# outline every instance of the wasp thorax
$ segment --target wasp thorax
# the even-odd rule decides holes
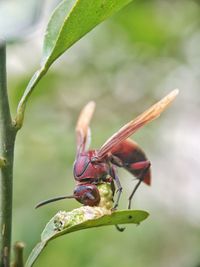
[[[96,206],[99,204],[100,200],[100,196],[98,188],[93,184],[81,184],[76,187],[74,191],[74,196],[76,200],[84,205],[92,206]]]

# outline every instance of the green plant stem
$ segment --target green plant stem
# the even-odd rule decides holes
[[[2,157],[0,157],[0,168],[4,167],[6,164],[6,159],[5,159]]]
[[[7,92],[6,71],[6,51],[5,44],[0,43],[0,157],[4,160],[5,164],[1,164],[0,173],[0,229],[0,267],[6,267],[10,266],[11,235],[12,225],[12,195],[13,173],[13,161],[15,138],[17,130],[13,125],[11,117]]]

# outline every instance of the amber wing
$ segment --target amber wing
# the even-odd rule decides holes
[[[117,132],[108,139],[99,150],[98,153],[98,159],[101,159],[100,160],[108,155],[111,150],[125,140],[140,128],[146,124],[160,116],[160,115],[175,98],[179,92],[177,88],[170,93],[158,102],[152,106],[136,118],[125,125]]]
[[[90,101],[82,110],[79,116],[76,127],[76,133],[77,147],[77,151],[80,152],[85,150],[87,145],[88,146],[89,146],[90,140],[90,130],[89,125],[95,109],[95,103],[94,101]]]

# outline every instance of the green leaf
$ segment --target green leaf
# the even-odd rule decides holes
[[[85,215],[88,211],[86,207],[85,211],[83,207],[70,212],[60,212],[52,218],[45,228],[41,236],[41,242],[37,244],[31,253],[26,263],[25,267],[31,267],[45,247],[48,242],[60,236],[68,234],[77,231],[89,228],[104,226],[110,225],[127,224],[138,224],[147,218],[149,215],[146,211],[138,210],[127,210],[111,212],[109,210],[110,214],[101,215],[97,215],[98,211],[109,212],[104,209],[105,208],[89,207],[89,214],[91,217],[91,211],[94,211],[93,218],[85,220]],[[60,227],[58,222],[60,219]]]
[[[53,62],[57,58],[70,47],[78,40],[91,30],[97,25],[106,19],[119,10],[132,0],[97,0],[93,1],[89,0],[65,0],[56,8],[48,24],[44,42],[43,56],[42,63],[45,67],[49,67]]]
[[[118,11],[133,0],[97,0],[93,1],[89,0],[63,0],[57,7],[53,13],[48,24],[45,35],[44,42],[43,51],[40,69],[35,73],[28,85],[18,106],[17,112],[17,116],[15,120],[16,126],[17,128],[21,128],[23,122],[26,103],[33,90],[39,81],[44,75],[54,61],[76,42],[97,25]]]
[[[40,254],[46,245],[48,243],[44,242],[39,242],[41,243],[38,243],[32,251],[25,265],[25,267],[31,267],[33,265],[37,258]]]

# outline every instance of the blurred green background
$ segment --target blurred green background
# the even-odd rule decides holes
[[[74,130],[79,111],[91,98],[97,102],[97,108],[91,125],[92,133],[92,148],[99,148],[107,138],[127,122],[143,111],[174,88],[180,88],[180,94],[171,107],[157,120],[137,132],[133,137],[145,151],[152,163],[153,182],[151,187],[142,185],[135,196],[133,205],[135,209],[144,209],[150,213],[150,217],[138,227],[130,224],[123,233],[117,232],[113,226],[77,232],[53,241],[42,254],[35,266],[106,267],[114,266],[137,267],[200,267],[200,186],[199,171],[200,147],[199,143],[200,129],[199,119],[200,113],[200,0],[135,0],[120,12],[87,35],[59,59],[40,83],[33,94],[27,106],[24,126],[17,136],[15,156],[13,241],[22,240],[26,243],[25,257],[40,239],[40,233],[49,219],[59,210],[70,210],[81,205],[73,200],[58,202],[37,210],[33,206],[44,199],[63,194],[71,194],[74,187],[72,169],[75,153],[75,141]],[[59,1],[16,0],[18,1],[0,1],[0,34],[5,36],[9,41],[7,52],[9,94],[13,116],[21,95],[31,76],[38,67],[40,60],[43,34],[52,9]],[[127,199],[136,181],[128,173],[120,169],[119,173],[123,187],[123,194],[120,204],[120,209],[127,208]]]

